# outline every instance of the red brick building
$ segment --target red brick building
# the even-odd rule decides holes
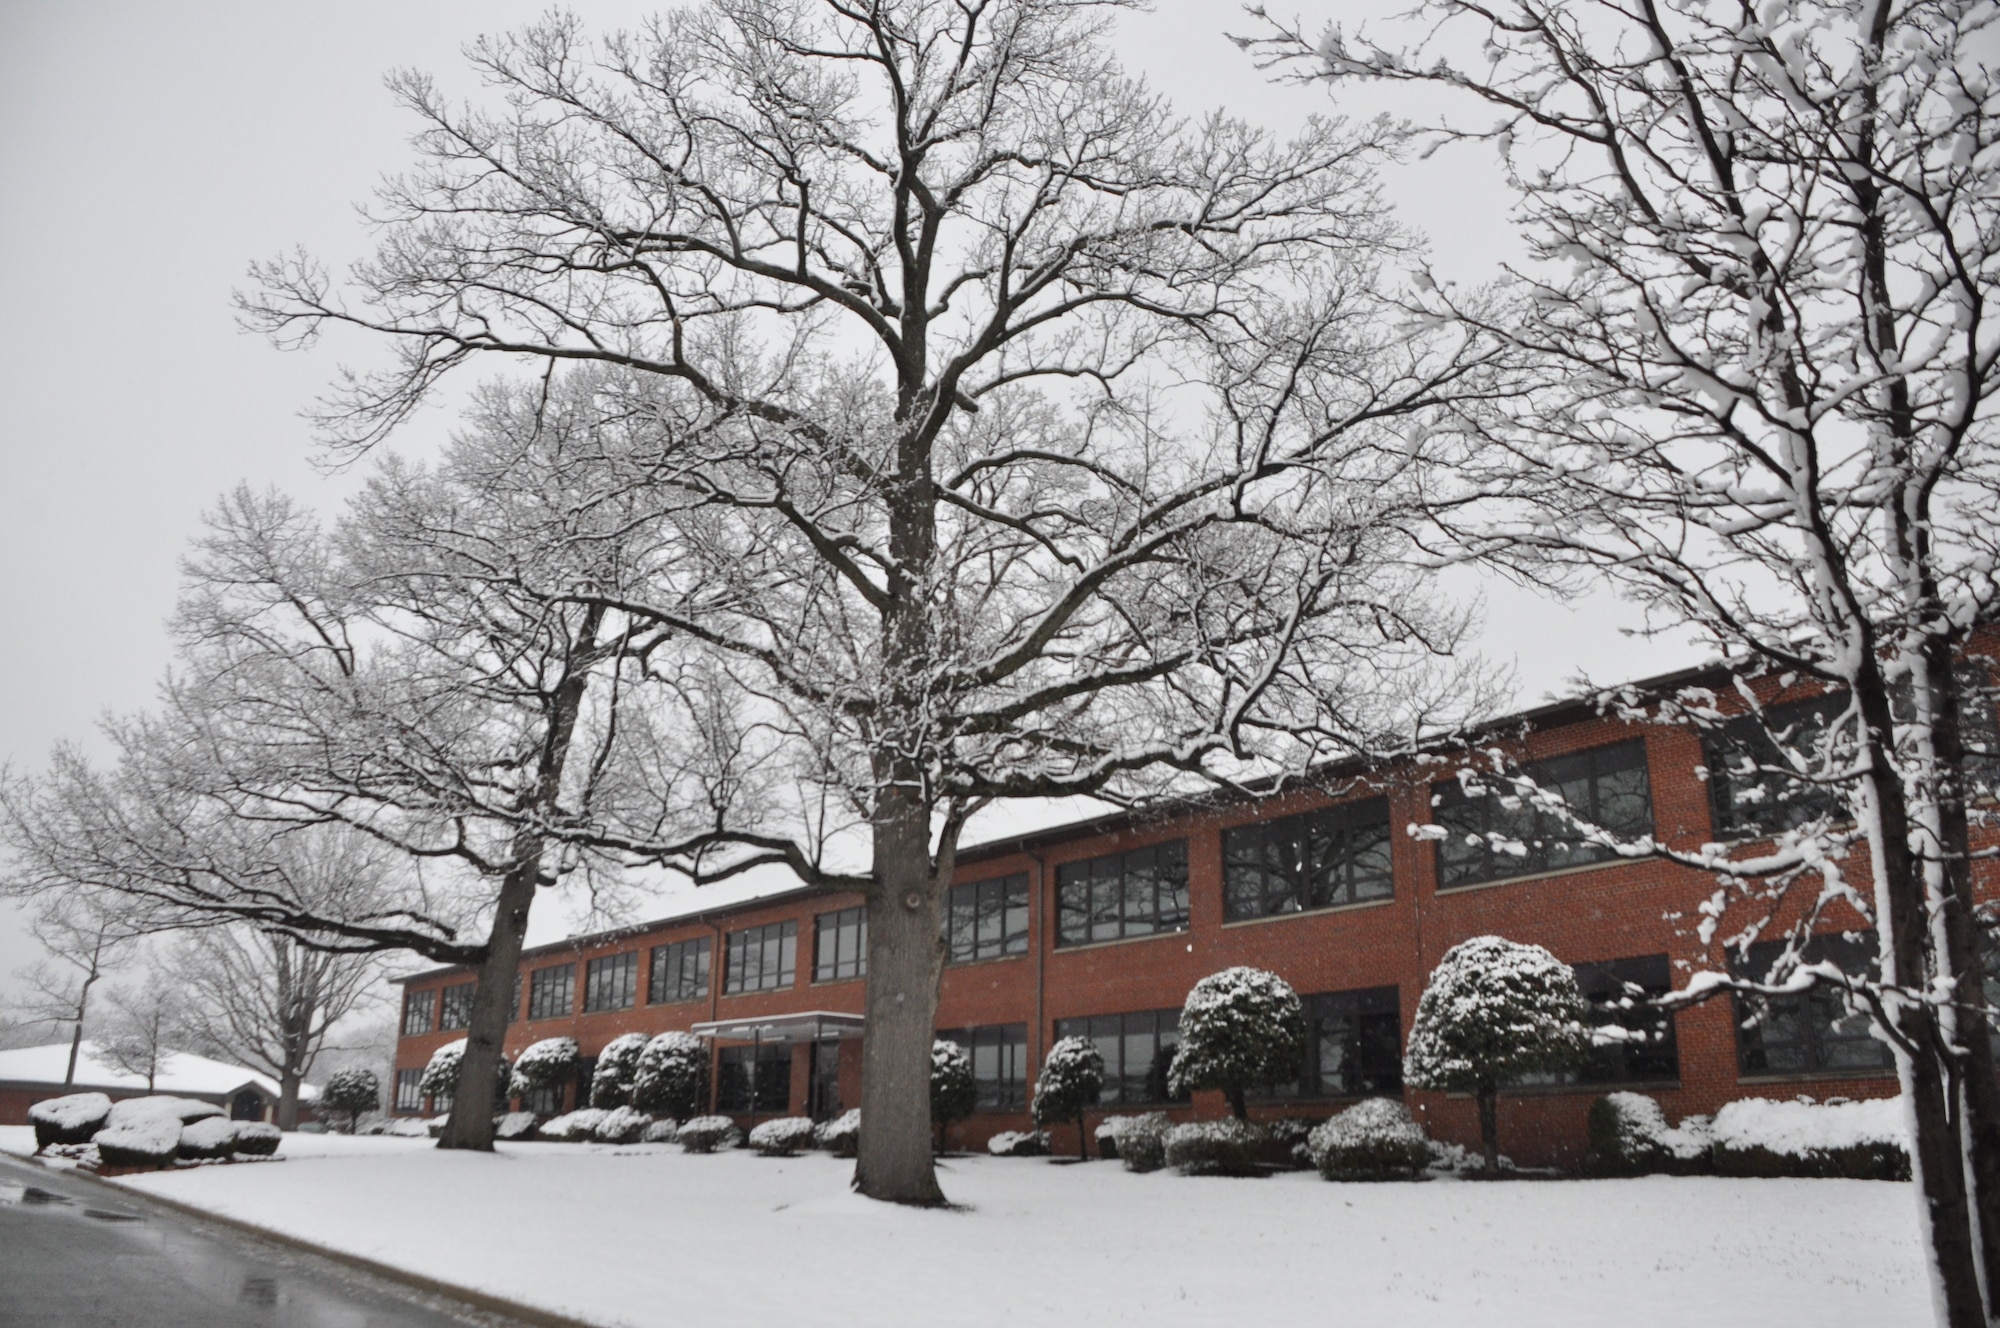
[[[1828,991],[1777,999],[1762,1012],[1724,997],[1670,1015],[1613,1005],[1628,984],[1661,991],[1728,962],[1719,940],[1704,945],[1694,929],[1714,876],[1661,861],[1612,859],[1498,793],[1467,797],[1454,773],[1466,760],[1452,755],[1328,778],[1322,791],[1078,823],[962,851],[950,900],[937,1028],[973,1049],[982,1110],[954,1134],[964,1144],[1028,1125],[1026,1102],[1036,1068],[1055,1037],[1092,1036],[1107,1059],[1103,1114],[1161,1108],[1181,1117],[1223,1115],[1221,1095],[1169,1102],[1165,1072],[1183,999],[1197,979],[1234,964],[1280,973],[1307,1002],[1309,1061],[1300,1082],[1255,1103],[1253,1115],[1322,1117],[1364,1095],[1401,1094],[1436,1138],[1475,1145],[1478,1130],[1471,1100],[1404,1088],[1399,1053],[1428,975],[1451,945],[1480,933],[1540,944],[1575,966],[1601,1017],[1653,1035],[1606,1048],[1572,1081],[1520,1086],[1501,1098],[1501,1146],[1523,1164],[1574,1165],[1582,1155],[1588,1104],[1614,1088],[1654,1094],[1673,1120],[1743,1097],[1876,1097],[1897,1091],[1888,1052]],[[536,948],[524,955],[507,1055],[547,1036],[574,1036],[588,1059],[619,1033],[694,1030],[717,1038],[712,1090],[722,1111],[824,1116],[859,1102],[862,935],[860,899],[801,890]],[[1483,733],[1480,750],[1499,750],[1599,824],[1684,849],[1769,835],[1797,805],[1755,779],[1729,775],[1730,746],[1755,736],[1618,720],[1571,704],[1518,716]],[[470,1013],[470,973],[438,969],[405,979],[405,1019],[397,1060],[397,1110],[423,1110],[415,1085],[433,1050],[459,1036]],[[1823,921],[1825,957],[1865,965],[1874,939],[1851,911]],[[1513,835],[1522,853],[1472,846],[1466,835],[1485,829]],[[1828,704],[1810,697],[1792,703],[1807,722]],[[579,1105],[580,1084],[537,1109]],[[1449,831],[1437,842],[1412,829],[1426,824]]]

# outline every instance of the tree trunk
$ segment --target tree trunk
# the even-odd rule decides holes
[[[78,1061],[83,1030],[83,1021],[80,1013],[74,1026],[64,1083],[65,1088],[73,1085]]]
[[[505,876],[484,960],[478,968],[472,1012],[448,1119],[437,1147],[493,1152],[496,1081],[511,1010],[515,978],[539,874],[541,857],[539,837],[523,835],[516,846],[516,866]]]
[[[1088,1162],[1088,1140],[1086,1120],[1086,1112],[1080,1105],[1076,1121],[1079,1137],[1079,1161]]]
[[[946,1200],[936,1180],[930,1144],[929,1088],[934,1019],[944,952],[940,929],[940,885],[931,871],[928,818],[916,794],[893,785],[884,789],[874,832],[875,889],[867,901],[868,945],[863,1055],[862,1120],[853,1186],[861,1193],[875,1199],[918,1205],[941,1205]]]
[[[1226,1089],[1226,1095],[1234,1117],[1240,1121],[1248,1121],[1246,1096],[1243,1088],[1238,1086]]]
[[[295,1132],[298,1125],[302,1076],[296,1068],[287,1066],[280,1079],[280,1097],[278,1102],[276,1123],[283,1132]]]
[[[1497,1175],[1499,1166],[1497,1111],[1497,1087],[1489,1086],[1479,1088],[1475,1094],[1486,1175]]]

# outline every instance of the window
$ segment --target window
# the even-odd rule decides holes
[[[1590,1061],[1575,1078],[1586,1084],[1674,1082],[1680,1079],[1673,1013],[1647,1005],[1646,1000],[1673,990],[1668,956],[1662,954],[1576,965],[1578,987],[1591,1008],[1591,1026],[1623,1030],[1621,1040],[1594,1045]]]
[[[574,988],[574,963],[532,971],[529,981],[529,1018],[533,1020],[569,1016],[572,1012]]]
[[[760,1046],[731,1046],[720,1049],[717,1085],[718,1110],[726,1112],[786,1112],[790,1109],[791,1049],[788,1044],[769,1044]]]
[[[1393,986],[1309,995],[1301,998],[1307,1033],[1305,1062],[1299,1082],[1278,1087],[1270,1096],[1347,1097],[1370,1095],[1400,1095],[1402,1090],[1399,989]]]
[[[393,1110],[398,1113],[413,1113],[422,1111],[422,1098],[420,1087],[424,1071],[420,1068],[398,1070],[396,1074]]]
[[[1188,924],[1187,845],[1184,839],[1093,859],[1058,866],[1059,947],[1185,930]]]
[[[434,1016],[436,994],[434,990],[416,991],[406,990],[402,1023],[402,1035],[408,1036],[432,1032]]]
[[[648,1000],[652,1005],[706,998],[709,993],[711,942],[707,936],[652,948]]]
[[[563,1113],[565,1105],[566,1085],[560,1083],[532,1089],[522,1097],[523,1109],[539,1116],[555,1116]]]
[[[796,978],[797,923],[791,920],[728,933],[724,993],[733,994],[792,987]]]
[[[439,1030],[465,1030],[470,1026],[476,983],[465,983],[451,986],[443,989],[440,1002]]]
[[[1179,1009],[1172,1009],[1061,1020],[1056,1023],[1057,1038],[1072,1036],[1089,1037],[1104,1059],[1104,1080],[1098,1101],[1104,1104],[1160,1103],[1175,1100],[1168,1087],[1168,1071],[1178,1040]]]
[[[944,924],[948,950],[947,962],[955,964],[1026,953],[1029,947],[1028,876],[1024,873],[1006,877],[954,885],[946,898]]]
[[[507,1022],[511,1024],[520,1018],[524,983],[522,974],[517,971],[513,978],[512,993]]]
[[[1871,1035],[1869,1015],[1862,1011],[1849,1012],[1841,989],[1822,983],[1804,992],[1768,997],[1736,992],[1734,1002],[1738,1028],[1740,1074],[1747,1076],[1823,1073],[1873,1073],[1890,1068],[1894,1062],[1888,1046]],[[1877,940],[1871,931],[1849,935],[1827,934],[1813,936],[1798,956],[1806,964],[1830,962],[1852,977],[1874,974]],[[1752,944],[1746,959],[1733,965],[1739,976],[1762,982],[1786,975],[1772,971],[1787,947],[1783,941]]]
[[[1795,757],[1812,770],[1823,768],[1829,755],[1836,758],[1845,741],[1829,741],[1830,728],[1848,709],[1847,695],[1835,694],[1766,708],[1762,716],[1750,714],[1737,717],[1702,735],[1714,832],[1719,839],[1768,836],[1823,817],[1844,817],[1842,791],[1834,785],[1810,782],[1796,772]]]
[[[1024,1023],[941,1030],[936,1036],[942,1040],[956,1042],[970,1053],[977,1087],[976,1109],[984,1111],[1022,1110],[1027,1100],[1027,1027]]]
[[[1614,856],[1610,849],[1586,841],[1567,817],[1537,809],[1502,776],[1485,775],[1486,792],[1470,796],[1458,781],[1433,787],[1433,820],[1448,832],[1438,843],[1438,888],[1449,889],[1603,861]],[[1647,835],[1653,830],[1644,740],[1634,740],[1525,765],[1521,771],[1544,793],[1558,797],[1583,821],[1626,840]]]
[[[1239,921],[1392,897],[1389,812],[1386,799],[1378,798],[1224,830],[1224,921]]]
[[[813,981],[818,982],[848,980],[866,976],[867,921],[865,907],[858,906],[818,915],[815,920],[815,963]]]
[[[628,1009],[634,1005],[636,998],[638,953],[634,951],[590,960],[586,963],[584,1008],[586,1013]]]

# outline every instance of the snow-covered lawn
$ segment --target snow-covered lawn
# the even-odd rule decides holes
[[[1175,1325],[1296,1322],[1545,1328],[1695,1324],[1887,1328],[1929,1321],[1909,1186],[1871,1182],[1654,1179],[1631,1181],[1330,1185],[1307,1173],[1250,1181],[1128,1174],[1112,1163],[1060,1167],[1039,1159],[951,1159],[942,1182],[966,1211],[918,1212],[871,1204],[846,1190],[851,1164],[820,1155],[770,1160],[742,1152],[690,1157],[669,1146],[507,1145],[498,1157],[438,1152],[425,1140],[286,1135],[283,1166],[216,1167],[130,1178],[122,1183],[441,1279],[605,1324],[830,1322],[889,1328],[1052,1323]],[[26,1151],[18,1131],[0,1133],[0,1149]]]

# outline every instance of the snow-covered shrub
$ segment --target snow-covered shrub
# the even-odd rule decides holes
[[[970,1053],[956,1042],[941,1039],[933,1041],[930,1086],[931,1119],[937,1131],[938,1146],[941,1151],[951,1123],[969,1117],[977,1104],[977,1086]]]
[[[599,1053],[592,1075],[590,1105],[601,1108],[630,1107],[634,1102],[634,1092],[641,1058],[650,1039],[643,1033],[628,1033],[612,1039]]]
[[[1159,1170],[1166,1165],[1166,1138],[1171,1126],[1169,1118],[1161,1111],[1120,1118],[1122,1123],[1114,1135],[1116,1155],[1127,1170],[1137,1173],[1147,1173]]]
[[[453,1097],[456,1091],[460,1065],[467,1047],[467,1039],[460,1038],[439,1048],[427,1064],[419,1085],[420,1094],[433,1098],[441,1106]],[[497,1060],[493,1102],[486,1104],[489,1108],[498,1105],[511,1094],[512,1068],[503,1055]]]
[[[161,1113],[106,1125],[92,1140],[103,1165],[117,1167],[163,1167],[173,1162],[177,1156],[183,1127],[181,1122],[171,1114]]]
[[[1405,1081],[1414,1087],[1471,1094],[1477,1102],[1483,1146],[1489,1167],[1497,1164],[1497,1097],[1500,1086],[1526,1075],[1567,1070],[1582,1065],[1591,1048],[1587,1006],[1577,986],[1574,971],[1543,948],[1489,935],[1469,939],[1448,950],[1431,976],[1419,1003],[1404,1057]]]
[[[575,1142],[594,1141],[597,1128],[610,1113],[599,1108],[583,1108],[548,1120],[539,1125],[539,1136],[545,1140]]]
[[[1312,1131],[1325,1123],[1325,1119],[1290,1116],[1263,1123],[1271,1141],[1271,1160],[1275,1164],[1305,1169],[1314,1167],[1309,1142]]]
[[[315,1105],[320,1113],[344,1116],[348,1132],[353,1133],[360,1115],[379,1109],[381,1097],[379,1080],[373,1071],[358,1066],[336,1071],[329,1076],[322,1087]]]
[[[228,1157],[234,1152],[233,1145],[236,1133],[236,1122],[220,1117],[211,1117],[186,1125],[181,1131],[177,1149],[178,1157],[192,1159],[210,1159]]]
[[[1031,1117],[1039,1127],[1073,1121],[1079,1129],[1079,1156],[1087,1159],[1089,1139],[1084,1127],[1084,1111],[1097,1102],[1103,1081],[1103,1059],[1093,1043],[1085,1038],[1072,1036],[1058,1040],[1050,1049],[1037,1080],[1031,1106]]]
[[[676,1140],[679,1128],[676,1122],[670,1118],[654,1119],[641,1134],[640,1141],[647,1143],[671,1143]]]
[[[1112,1115],[1103,1118],[1092,1132],[1092,1137],[1096,1142],[1100,1159],[1114,1160],[1120,1157],[1118,1135],[1136,1117],[1125,1115]]]
[[[537,1133],[537,1115],[530,1111],[505,1112],[496,1117],[494,1135],[497,1141],[520,1141],[535,1138]]]
[[[1274,973],[1239,965],[1202,978],[1189,993],[1180,1016],[1178,1048],[1169,1069],[1169,1087],[1176,1093],[1212,1089],[1224,1092],[1237,1119],[1247,1119],[1245,1096],[1249,1089],[1297,1080],[1302,1067],[1305,1048],[1305,1026],[1301,1002],[1292,987]]]
[[[624,1106],[607,1110],[593,1132],[594,1137],[598,1142],[613,1143],[637,1143],[653,1120],[652,1115]]]
[[[815,1146],[839,1156],[850,1158],[855,1156],[858,1150],[861,1114],[857,1107],[846,1112],[836,1119],[825,1122],[816,1127],[814,1137]]]
[[[807,1117],[786,1117],[764,1121],[753,1127],[749,1136],[749,1147],[761,1154],[769,1156],[790,1156],[814,1146],[814,1123]]]
[[[1909,1180],[1911,1175],[1905,1119],[1900,1098],[1829,1104],[1744,1099],[1726,1104],[1716,1115],[1710,1127],[1715,1170],[1722,1175],[1739,1176]]]
[[[703,1040],[679,1031],[659,1034],[644,1045],[635,1074],[633,1106],[681,1121],[697,1115],[708,1099],[709,1047]]]
[[[1597,1099],[1592,1105],[1587,1118],[1588,1146],[1583,1165],[1584,1174],[1604,1177],[1655,1174],[1696,1174],[1710,1169],[1710,1141],[1706,1117],[1691,1117],[1678,1129],[1670,1128],[1658,1101],[1647,1095],[1618,1091]]]
[[[234,1123],[231,1145],[234,1154],[249,1156],[268,1156],[275,1155],[282,1139],[282,1133],[277,1125],[266,1122],[240,1121]]]
[[[219,1106],[202,1100],[162,1095],[152,1095],[115,1101],[106,1118],[106,1128],[130,1125],[157,1119],[171,1119],[177,1126],[224,1114]]]
[[[676,1138],[685,1151],[692,1153],[711,1153],[720,1148],[734,1148],[741,1140],[741,1133],[731,1118],[724,1116],[700,1116],[683,1122],[679,1127]]]
[[[507,1093],[508,1097],[526,1097],[540,1090],[556,1088],[567,1083],[575,1076],[581,1057],[579,1046],[574,1038],[563,1036],[543,1039],[531,1044],[520,1053],[512,1070]],[[448,1095],[451,1090],[448,1085],[444,1091]]]
[[[112,1106],[111,1098],[101,1092],[86,1092],[43,1100],[32,1105],[29,1110],[30,1121],[34,1128],[38,1151],[59,1144],[82,1144],[88,1142],[107,1122]]]
[[[1324,1178],[1331,1181],[1379,1181],[1412,1179],[1422,1173],[1431,1163],[1431,1151],[1425,1134],[1399,1099],[1371,1098],[1355,1104],[1314,1129],[1307,1140],[1312,1162]]]
[[[1172,1126],[1165,1135],[1164,1162],[1188,1176],[1259,1176],[1265,1173],[1259,1163],[1270,1140],[1267,1132],[1254,1123],[1232,1117],[1223,1120],[1196,1122]]]
[[[399,1117],[385,1123],[381,1133],[391,1137],[418,1138],[425,1137],[430,1133],[430,1121],[422,1118],[410,1117]]]
[[[1012,1157],[1046,1156],[1050,1153],[1049,1139],[1046,1133],[1039,1131],[1028,1132],[1002,1131],[992,1136],[987,1143],[988,1152],[993,1156]]]

